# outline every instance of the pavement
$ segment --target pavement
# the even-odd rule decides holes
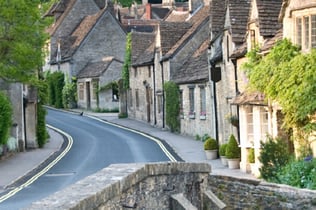
[[[117,113],[99,113],[84,111],[84,115],[93,116],[111,123],[130,128],[131,129],[139,131],[162,140],[166,143],[186,162],[206,162],[210,164],[212,169],[211,174],[230,176],[245,179],[256,179],[253,175],[243,172],[238,169],[228,169],[226,166],[222,165],[220,159],[212,160],[207,160],[203,150],[203,142],[195,140],[192,137],[176,134],[160,128],[155,127],[145,122],[135,120],[127,118],[118,118]],[[19,153],[0,161],[0,193],[6,191],[8,187],[18,180],[25,176],[42,164],[54,154],[60,150],[64,140],[61,134],[51,129],[48,129],[50,137],[44,148],[29,150]],[[82,110],[71,110],[79,113]]]

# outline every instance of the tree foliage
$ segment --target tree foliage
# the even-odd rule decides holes
[[[123,66],[122,73],[123,87],[125,90],[129,89],[129,71],[131,64],[131,33],[128,33],[127,36],[126,43],[125,60]]]
[[[246,56],[250,59],[243,67],[245,69],[250,82],[250,87],[251,87],[264,93],[267,98],[277,101],[281,106],[285,116],[284,120],[287,127],[294,127],[306,131],[310,131],[315,130],[315,125],[311,119],[311,117],[315,114],[316,110],[316,51],[314,50],[307,54],[305,53],[301,53],[299,47],[294,45],[289,40],[285,39],[276,44],[268,55],[262,57],[258,56],[258,51],[254,50]]]
[[[63,108],[63,95],[62,93],[64,85],[64,74],[61,72],[55,72],[51,73],[48,73],[46,77],[46,82],[48,85],[48,104],[49,104],[57,108]]]
[[[165,95],[166,111],[166,124],[168,125],[172,132],[177,131],[179,131],[180,127],[179,114],[179,89],[177,85],[173,82],[171,81],[169,81],[164,84]]]
[[[43,53],[42,49],[46,39],[46,36],[44,32],[45,24],[44,20],[41,19],[39,7],[41,0],[0,0],[0,78],[10,82],[34,83],[32,82],[37,79],[37,71],[42,65],[43,57]]]

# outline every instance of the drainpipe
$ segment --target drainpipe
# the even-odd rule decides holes
[[[154,99],[153,97],[154,101],[154,125],[158,124],[157,123],[156,110],[156,86],[155,75],[156,77],[155,72],[156,72],[155,69],[155,62],[153,62],[153,91],[154,95],[153,93]]]
[[[239,95],[240,91],[239,93],[238,81],[237,68],[237,59],[235,58],[230,60],[232,61],[232,62],[234,66],[234,72],[235,86],[236,96]],[[240,143],[240,130],[239,126],[241,125],[238,125],[237,130],[237,136]],[[239,105],[236,105],[237,113],[238,119],[239,117]]]
[[[160,61],[161,70],[162,80],[162,110],[163,114],[162,118],[163,122],[162,128],[165,128],[165,101],[164,86],[164,72],[163,65],[163,61]]]

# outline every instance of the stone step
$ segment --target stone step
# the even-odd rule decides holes
[[[191,202],[181,193],[177,194],[171,195],[171,199],[170,206],[171,204],[170,210],[199,210],[194,206],[193,206]]]

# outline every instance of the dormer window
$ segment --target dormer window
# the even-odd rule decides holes
[[[250,35],[251,47],[253,50],[256,46],[256,34],[255,30],[250,30]]]

